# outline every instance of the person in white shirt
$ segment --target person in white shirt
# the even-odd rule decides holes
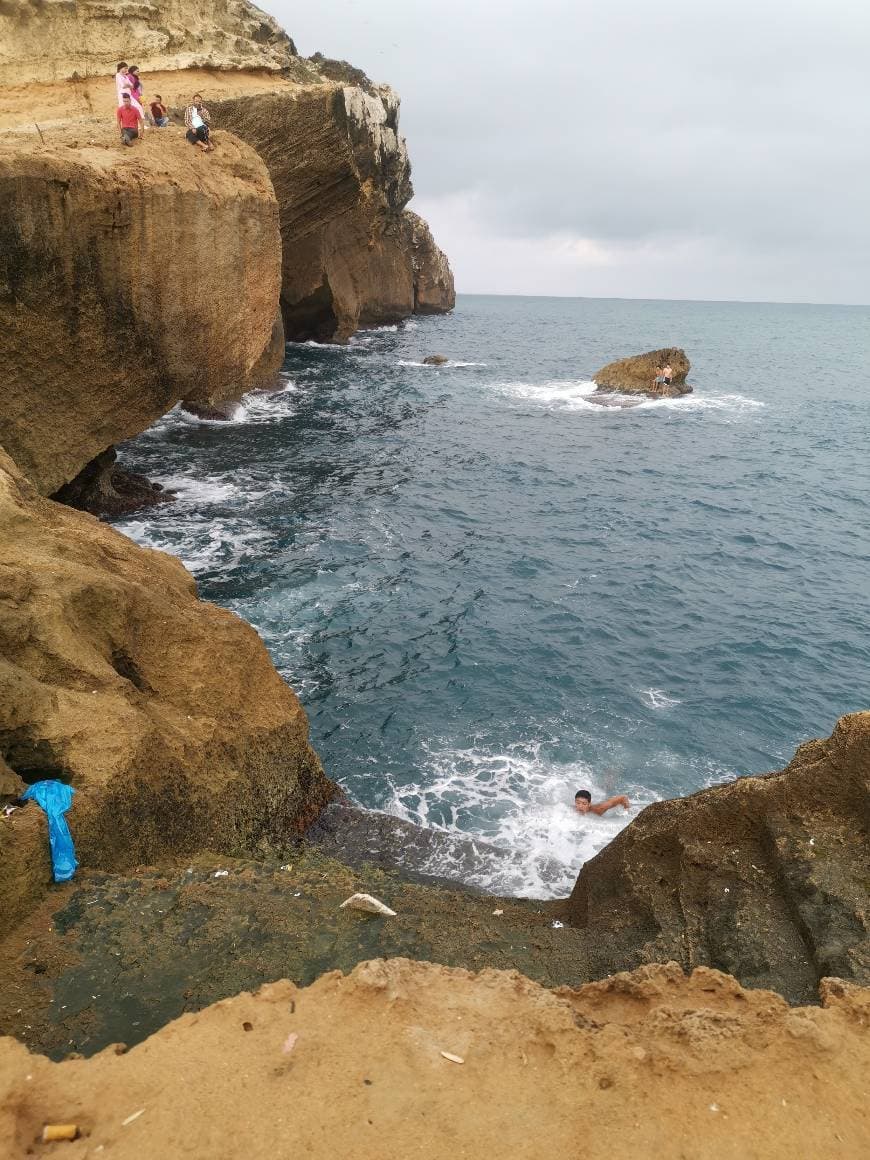
[[[185,109],[185,124],[187,128],[186,137],[191,144],[199,147],[202,151],[207,152],[211,151],[213,146],[210,140],[210,113],[204,105],[200,94],[194,94],[193,103]]]

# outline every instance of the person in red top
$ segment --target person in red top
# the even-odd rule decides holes
[[[140,123],[143,136],[145,131],[145,123],[139,108],[134,106],[129,92],[123,92],[122,97],[122,104],[118,107],[116,116],[121,133],[122,142],[128,146],[132,146],[134,140],[138,138],[140,134],[139,127]]]

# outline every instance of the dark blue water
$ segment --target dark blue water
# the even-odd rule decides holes
[[[283,394],[249,399],[234,424],[206,424],[173,414],[124,449],[127,463],[180,489],[180,501],[121,524],[134,539],[178,554],[197,576],[202,596],[232,608],[256,626],[309,712],[313,739],[328,771],[360,802],[432,824],[478,833],[520,852],[517,880],[495,884],[538,894],[566,889],[581,862],[623,826],[625,819],[581,820],[569,807],[575,788],[629,792],[636,808],[658,797],[684,794],[719,779],[781,766],[802,739],[829,733],[838,715],[870,704],[870,531],[870,312],[867,308],[470,297],[462,297],[454,315],[364,334],[348,348],[288,347]],[[590,402],[592,372],[615,357],[669,345],[684,346],[692,360],[695,395],[621,410]],[[462,364],[436,369],[414,365],[433,351]]]

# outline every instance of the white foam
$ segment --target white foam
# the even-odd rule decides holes
[[[550,380],[540,383],[530,383],[521,381],[494,383],[495,389],[508,396],[552,408],[570,410],[587,409],[598,411],[604,409],[588,400],[596,392],[596,384],[588,380]]]
[[[682,703],[681,700],[668,696],[663,690],[652,688],[641,690],[640,696],[642,701],[649,707],[656,710],[672,708]]]
[[[592,380],[550,380],[538,383],[520,381],[493,383],[493,388],[508,396],[557,410],[580,410],[605,414],[616,411],[671,410],[682,412],[749,412],[765,406],[763,402],[735,393],[705,396],[696,392],[675,398],[649,398],[615,392],[603,393],[605,398],[612,401],[610,405],[602,405],[602,396],[595,397],[598,387]]]
[[[509,859],[498,858],[489,871],[476,876],[470,883],[497,893],[536,898],[563,897],[571,890],[581,866],[608,844],[642,807],[654,799],[648,790],[625,784],[609,784],[582,761],[565,764],[549,763],[541,754],[538,744],[512,746],[505,751],[429,747],[419,782],[394,787],[386,811],[414,823],[431,826],[468,838],[475,836],[512,854]],[[588,788],[596,798],[626,791],[633,803],[628,814],[619,807],[602,817],[578,814],[572,805],[577,788]],[[429,870],[443,874],[446,868],[440,865]]]

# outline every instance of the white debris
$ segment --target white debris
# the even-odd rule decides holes
[[[140,1117],[144,1112],[146,1108],[142,1108],[129,1116],[122,1122],[121,1126],[127,1126]]]
[[[456,1064],[464,1064],[464,1060],[463,1058],[448,1052],[440,1051],[441,1056],[447,1060]]]
[[[493,916],[502,916],[504,913],[503,909],[497,909],[492,912]]]
[[[551,924],[552,929],[560,929],[564,927],[564,923],[555,919]]]
[[[341,909],[348,908],[385,916],[395,916],[396,912],[388,907],[382,902],[369,894],[361,893],[356,893],[339,905]]]
[[[228,870],[219,870],[214,873],[213,877],[217,878],[222,877],[228,876],[229,872]]]

